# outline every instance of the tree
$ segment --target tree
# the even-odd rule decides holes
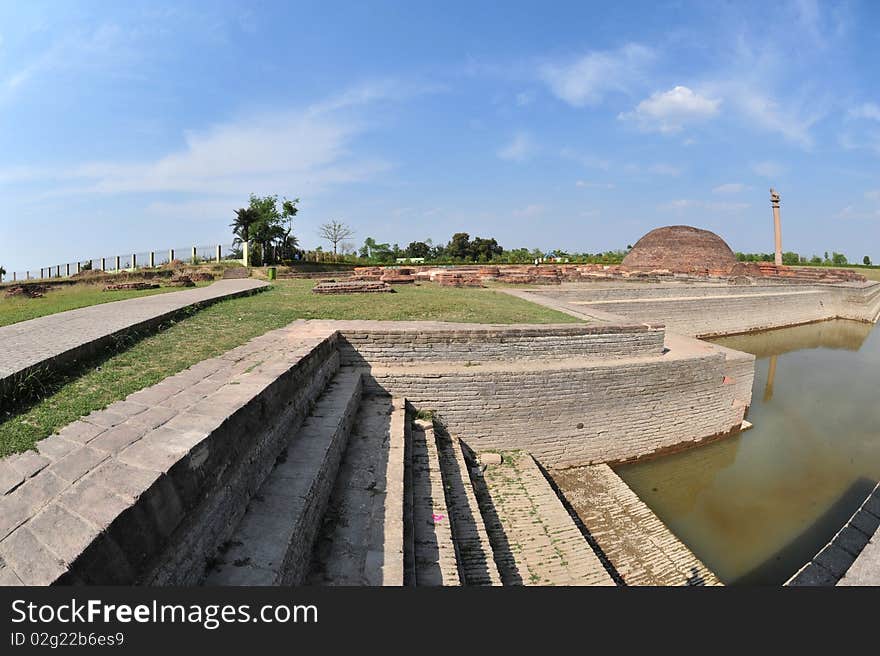
[[[427,258],[430,252],[430,246],[424,242],[414,241],[408,245],[405,251],[405,256],[409,258]]]
[[[274,263],[278,254],[292,258],[298,240],[293,236],[292,221],[298,210],[297,205],[299,198],[291,200],[284,198],[280,203],[277,194],[261,197],[251,194],[248,207],[235,210],[236,218],[231,226],[235,235],[234,245],[253,241],[257,246],[258,259],[264,264]]]
[[[231,226],[235,237],[232,245],[236,245],[250,241],[250,234],[251,228],[259,219],[259,215],[254,209],[250,208],[242,208],[235,210],[236,218]]]
[[[447,253],[451,258],[458,259],[469,259],[470,253],[470,238],[468,233],[455,233],[452,237],[446,249]]]
[[[319,233],[322,238],[332,243],[333,247],[334,257],[338,252],[338,246],[340,242],[354,235],[354,231],[350,227],[343,223],[335,220],[333,220],[320,226]]]
[[[364,246],[359,250],[360,257],[368,259],[373,257],[373,252],[377,245],[376,241],[371,237],[367,237],[364,241]]]
[[[863,259],[863,264],[866,266],[871,266],[871,260],[869,256],[865,255]],[[1,267],[0,267],[1,270],[3,268]]]
[[[800,258],[798,253],[792,252],[784,252],[782,255],[782,260],[783,264],[789,266],[796,265],[800,262]]]
[[[491,261],[496,256],[500,256],[503,252],[503,250],[494,238],[485,239],[477,236],[470,244],[470,259],[475,261],[486,262]]]
[[[845,255],[841,253],[833,252],[832,255],[832,261],[835,266],[843,266],[847,264],[847,259]]]

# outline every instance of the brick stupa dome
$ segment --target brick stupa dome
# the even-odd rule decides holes
[[[734,253],[722,238],[713,232],[688,226],[681,225],[656,228],[640,238],[622,262],[625,267],[640,270],[667,270],[680,273],[700,273],[712,275],[727,275],[737,263]]]

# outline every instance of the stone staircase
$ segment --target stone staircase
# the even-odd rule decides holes
[[[614,585],[613,566],[601,560],[532,456],[522,451],[481,459],[436,421],[418,418],[414,408],[403,399],[363,393],[362,370],[343,366],[331,380],[300,427],[287,437],[287,444],[217,556],[206,565],[204,585],[485,586],[508,585]]]

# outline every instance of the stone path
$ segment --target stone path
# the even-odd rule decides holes
[[[487,529],[495,547],[496,559],[505,585],[614,585],[614,581],[581,533],[530,455],[523,452],[504,453],[504,463],[487,467],[484,476],[487,490],[497,514],[486,518]]]
[[[151,325],[187,307],[248,294],[268,286],[265,282],[252,279],[220,280],[205,287],[101,304],[55,314],[0,327],[0,388],[14,377],[41,366],[53,365],[74,360],[107,343],[112,337],[121,332]]]
[[[644,586],[720,585],[720,581],[662,522],[607,464],[555,471],[553,478],[597,544],[626,584]]]

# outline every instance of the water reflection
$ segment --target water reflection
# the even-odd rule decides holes
[[[749,418],[756,427],[742,435],[655,460],[619,467],[619,474],[724,582],[780,584],[818,550],[842,525],[880,476],[880,407],[877,403],[877,384],[880,380],[880,331],[872,331],[872,325],[845,321],[833,321],[716,340],[721,344],[757,355],[755,383]]]

